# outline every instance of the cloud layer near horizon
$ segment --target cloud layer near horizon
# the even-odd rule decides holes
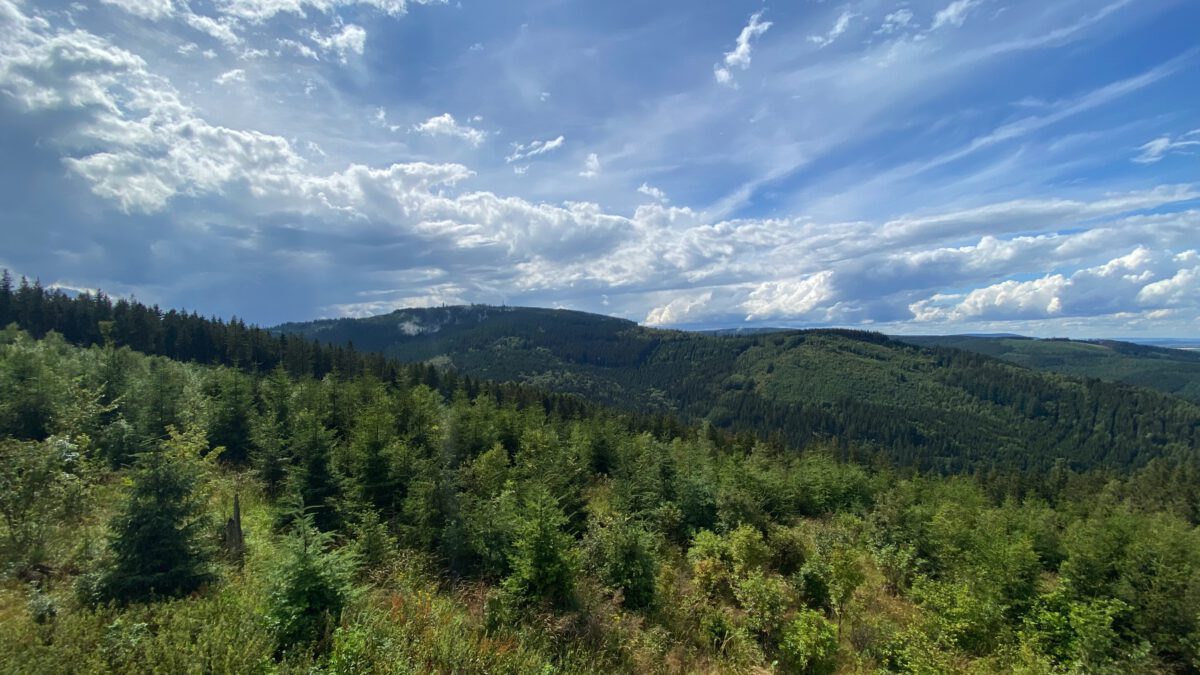
[[[522,21],[502,11],[398,0],[218,0],[214,2],[110,0],[95,6],[0,0],[0,123],[6,129],[0,186],[11,214],[0,232],[0,265],[69,287],[94,288],[266,323],[323,316],[374,314],[402,306],[470,302],[549,305],[604,312],[660,325],[854,325],[905,331],[1003,330],[1080,335],[1193,334],[1200,325],[1200,189],[1195,172],[1196,95],[1178,93],[1196,80],[1198,58],[1185,41],[1129,49],[1119,68],[1028,75],[1026,86],[987,94],[973,90],[972,78],[999,75],[1051,50],[1088,50],[1196,12],[1183,5],[1070,2],[1041,13],[1030,2],[858,3],[800,11],[689,13],[685,4],[655,16],[544,16]],[[462,33],[464,44],[418,44],[403,38],[451,27]],[[613,106],[573,83],[580,77],[623,101]]]

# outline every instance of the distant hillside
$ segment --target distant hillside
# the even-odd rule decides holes
[[[1200,402],[1200,352],[1108,340],[1082,341],[1059,339],[1036,339],[1012,336],[998,337],[968,336],[900,336],[895,339],[923,346],[936,346],[957,348],[984,354],[1034,369],[1047,370],[1079,377],[1090,377],[1152,388],[1182,397],[1194,402]]]
[[[1141,465],[1154,456],[1190,454],[1200,446],[1200,407],[1157,392],[1094,380],[1086,381],[1022,368],[979,354],[937,346],[921,347],[874,333],[839,330],[791,331],[749,335],[716,335],[644,328],[628,321],[572,311],[472,306],[401,310],[373,318],[328,320],[279,326],[274,330],[384,353],[403,360],[431,361],[476,377],[523,382],[637,410],[677,413],[688,419],[706,419],[725,429],[755,432],[797,445],[823,440],[864,448],[887,461],[943,471],[957,471],[994,465],[1009,468],[1047,468],[1060,458],[1077,467]]]

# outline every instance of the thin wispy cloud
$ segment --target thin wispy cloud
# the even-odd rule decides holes
[[[931,28],[933,31],[947,26],[960,27],[964,24],[970,11],[974,8],[980,5],[982,0],[955,0],[935,14]]]
[[[876,35],[885,34],[892,34],[901,31],[910,25],[913,21],[914,15],[910,9],[902,8],[886,15],[883,20],[881,25],[875,32]]]
[[[525,160],[552,152],[562,147],[565,142],[565,137],[561,135],[556,138],[549,140],[535,140],[525,144],[513,144],[512,151],[505,159],[506,162],[511,163],[521,160]]]
[[[1200,129],[1196,129],[1176,137],[1165,135],[1154,139],[1141,146],[1139,154],[1133,158],[1134,162],[1142,164],[1150,164],[1158,162],[1169,155],[1176,154],[1193,154],[1200,149]]]
[[[807,38],[810,43],[814,43],[819,47],[824,47],[834,43],[837,39],[843,35],[850,26],[852,20],[859,16],[847,10],[842,12],[838,17],[833,26],[823,35],[811,35]]]
[[[585,161],[584,167],[579,176],[586,178],[594,178],[600,174],[601,168],[601,164],[597,153],[589,153]]]
[[[773,24],[769,21],[765,22],[761,20],[763,12],[759,11],[751,16],[747,24],[738,35],[735,48],[725,53],[723,61],[714,67],[714,75],[718,83],[731,86],[735,85],[733,73],[734,69],[745,70],[749,68],[752,58],[753,42],[767,32]]]

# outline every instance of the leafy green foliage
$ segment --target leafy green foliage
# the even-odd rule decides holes
[[[832,673],[836,666],[835,658],[838,646],[836,628],[827,620],[817,612],[805,609],[800,611],[785,629],[781,645],[781,654],[786,664],[796,672],[817,675]]]
[[[51,529],[76,522],[87,488],[82,475],[83,458],[79,447],[60,437],[53,437],[42,443],[4,439],[0,440],[0,559],[19,575],[43,563],[48,555],[47,547]]]
[[[628,519],[605,523],[597,521],[593,525],[589,543],[586,547],[587,558],[605,584],[621,592],[624,605],[634,609],[649,607],[654,599],[657,570],[657,559],[651,534]]]

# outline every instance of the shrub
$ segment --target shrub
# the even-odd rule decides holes
[[[785,629],[780,647],[781,656],[785,664],[796,672],[817,675],[833,673],[836,665],[835,660],[838,644],[836,627],[817,611],[805,609],[800,611]]]

